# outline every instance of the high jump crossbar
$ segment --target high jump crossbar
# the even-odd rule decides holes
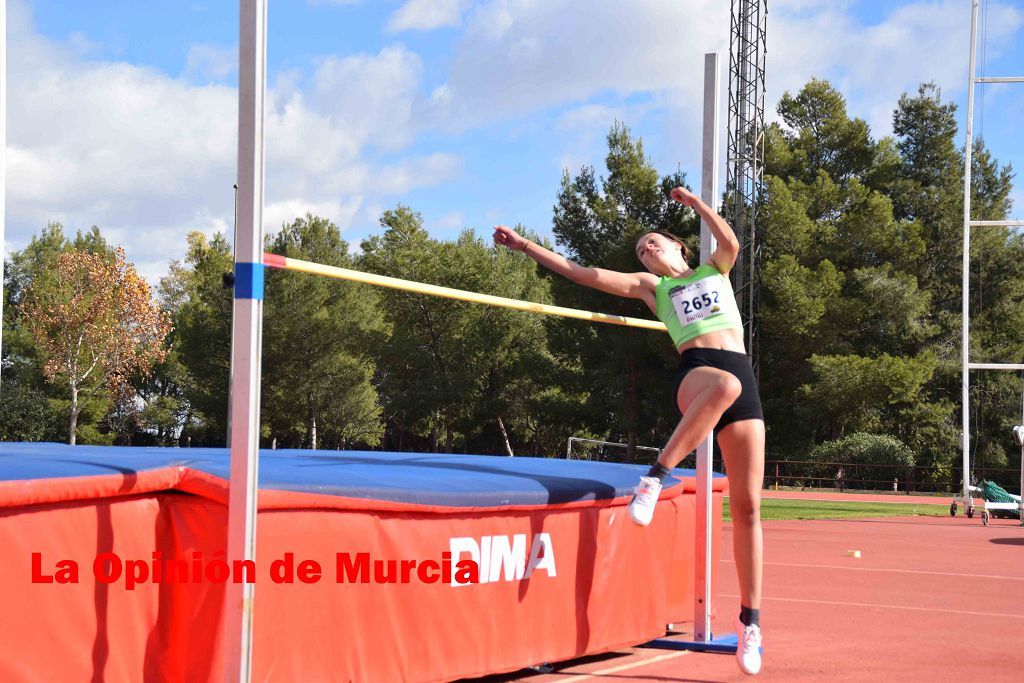
[[[593,312],[502,297],[412,281],[291,258],[269,253],[263,253],[263,262],[266,267],[301,272],[417,293],[501,307],[530,312],[652,330],[666,331],[665,325],[657,321]]]

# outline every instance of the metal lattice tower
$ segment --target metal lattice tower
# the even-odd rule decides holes
[[[767,0],[731,0],[730,76],[728,95],[728,114],[726,191],[724,215],[733,228],[739,241],[740,252],[732,273],[733,284],[744,327],[744,335],[748,351],[757,369],[757,307],[760,265],[760,251],[757,238],[757,218],[762,199],[764,156],[765,69]]]

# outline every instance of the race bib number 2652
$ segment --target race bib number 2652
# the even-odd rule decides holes
[[[721,311],[721,305],[719,301],[719,285],[718,278],[706,278],[688,285],[673,288],[669,294],[679,320],[684,326],[703,319]]]

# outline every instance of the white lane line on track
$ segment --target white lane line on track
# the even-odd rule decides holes
[[[839,565],[827,565],[769,562],[765,562],[764,565],[813,568],[843,569],[848,570],[918,574],[948,576],[970,578],[1024,581],[1024,577],[950,572],[945,572],[921,570],[859,567]],[[722,558],[722,562],[734,563],[734,560]]]
[[[560,683],[567,683],[585,680],[599,676],[609,675],[630,669],[671,659],[690,654],[690,651],[676,651],[657,656],[632,663],[628,663],[589,673],[574,675],[567,675],[567,677],[558,679]]]
[[[1017,614],[997,613],[950,609],[907,606],[901,605],[864,603],[840,601],[817,600],[796,598],[762,597],[762,600],[767,600],[816,604],[875,608],[934,612],[988,617],[1024,619],[1024,614]],[[720,597],[734,598],[739,599],[739,595],[721,595]]]

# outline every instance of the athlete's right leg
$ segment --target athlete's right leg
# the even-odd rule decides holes
[[[709,367],[699,367],[689,371],[677,392],[677,404],[683,416],[657,461],[668,470],[674,468],[708,436],[723,414],[739,397],[742,389],[739,379],[727,371]]]
[[[658,459],[658,464],[664,469],[659,476],[664,477],[664,471],[673,469],[708,436],[723,414],[740,395],[742,388],[739,378],[726,371],[709,367],[698,367],[688,373],[681,384],[677,393],[677,404],[683,416]],[[646,526],[651,521],[662,486],[661,478],[653,476],[643,476],[637,488],[637,492],[629,506],[629,513],[635,523]]]

